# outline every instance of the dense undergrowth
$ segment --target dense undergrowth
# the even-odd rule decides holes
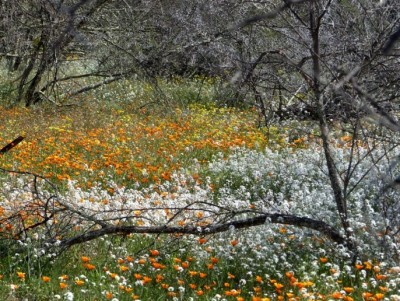
[[[1,108],[0,125],[0,144],[5,144],[20,134],[26,137],[24,141],[0,159],[0,166],[7,169],[28,171],[40,174],[57,184],[61,198],[83,211],[104,206],[112,209],[115,204],[167,205],[196,199],[235,209],[274,212],[286,212],[317,218],[337,227],[338,221],[320,146],[312,133],[303,131],[295,122],[263,129],[256,126],[257,115],[254,110],[218,107],[204,100],[192,104],[182,100],[182,90],[173,97],[183,102],[161,102],[156,105],[144,105],[152,102],[133,89],[132,94],[110,89],[110,95],[98,101],[80,100],[80,105],[63,107]],[[354,188],[351,195],[351,221],[358,238],[358,245],[364,256],[353,262],[347,249],[338,246],[316,232],[287,225],[268,224],[244,230],[233,229],[216,235],[156,235],[140,234],[104,236],[94,241],[75,246],[61,254],[46,253],[36,248],[33,239],[41,240],[40,235],[19,241],[19,253],[14,253],[8,234],[13,232],[12,225],[3,223],[1,228],[0,295],[9,300],[247,300],[255,301],[284,300],[400,300],[400,267],[396,266],[396,258],[388,259],[379,248],[392,248],[391,254],[396,254],[398,246],[384,239],[384,233],[376,238],[370,234],[385,231],[385,221],[377,214],[379,207],[378,194],[385,171],[392,162],[388,159],[372,164],[361,148],[357,158],[365,158],[354,170]],[[26,196],[26,186],[22,175],[5,173],[2,177],[1,213],[3,217]],[[349,135],[337,138],[335,154],[344,162],[339,168],[345,173],[350,154]],[[169,217],[167,211],[154,216],[138,213],[145,225],[146,220],[165,222]],[[207,220],[207,210],[196,212],[198,220]],[[189,99],[200,94],[190,89],[183,94]],[[395,199],[395,192],[386,195],[386,201]],[[111,101],[118,97],[125,97],[124,101]],[[392,210],[398,210],[398,205],[392,204]],[[139,98],[142,102],[125,100]],[[381,149],[373,152],[378,157]],[[186,221],[176,220],[183,225]]]

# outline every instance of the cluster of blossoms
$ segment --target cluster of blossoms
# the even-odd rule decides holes
[[[173,298],[209,296],[216,300],[295,300],[299,298],[322,300],[333,299],[352,301],[356,294],[361,294],[365,300],[381,300],[388,296],[387,300],[396,300],[400,282],[397,270],[388,268],[393,264],[384,254],[398,256],[399,244],[395,237],[385,232],[389,226],[394,230],[398,225],[399,204],[396,200],[396,191],[387,187],[397,173],[391,161],[375,158],[385,158],[383,149],[377,149],[372,152],[359,147],[356,153],[345,147],[335,148],[336,167],[341,175],[352,174],[346,184],[349,221],[360,253],[371,259],[357,262],[355,266],[348,263],[340,266],[338,258],[349,258],[348,250],[331,242],[312,230],[267,222],[263,225],[239,231],[232,226],[227,232],[208,236],[207,227],[233,219],[250,217],[265,213],[279,213],[319,220],[340,229],[339,218],[323,154],[317,145],[313,148],[274,151],[267,149],[261,152],[244,148],[236,148],[228,155],[218,155],[206,166],[194,161],[193,165],[173,173],[168,181],[143,187],[138,183],[126,188],[111,180],[88,188],[81,188],[77,182],[70,181],[64,190],[56,193],[49,190],[50,186],[34,182],[27,184],[26,178],[11,177],[11,181],[3,182],[1,212],[4,219],[10,218],[12,212],[18,212],[24,226],[42,223],[47,216],[45,231],[40,227],[32,228],[31,238],[46,241],[46,235],[62,240],[64,235],[78,235],[109,226],[157,227],[172,226],[186,229],[192,225],[204,231],[200,237],[192,235],[182,236],[179,244],[191,246],[190,252],[195,255],[196,262],[190,259],[185,248],[179,249],[181,257],[173,258],[154,249],[146,256],[131,258],[128,248],[111,258],[121,258],[114,267],[102,268],[105,279],[118,283],[119,294],[128,293],[138,299],[147,287],[154,286]],[[68,282],[61,279],[60,289],[65,290],[72,286],[84,287],[89,281],[81,275]],[[88,273],[100,269],[85,257],[82,268]],[[339,286],[343,282],[350,283],[356,280],[362,284],[356,288]],[[110,300],[118,294],[110,292],[115,288],[111,286],[102,294]],[[223,290],[219,289],[215,280],[223,272]],[[11,224],[10,229],[5,228],[3,233],[16,233],[17,226]],[[172,272],[175,283],[165,273],[169,268]],[[72,292],[65,292],[63,299],[73,298]],[[371,258],[388,261],[375,262]],[[20,271],[19,279],[26,275]],[[273,266],[273,271],[266,269]]]
[[[239,147],[227,156],[222,154],[215,157],[206,167],[196,163],[171,175],[171,179],[160,184],[154,184],[144,188],[138,184],[132,188],[122,187],[112,181],[108,181],[108,188],[101,183],[88,189],[81,189],[76,182],[70,181],[65,191],[58,194],[57,198],[52,199],[50,193],[45,191],[36,191],[36,196],[41,196],[42,204],[21,178],[14,181],[14,186],[21,186],[18,190],[9,183],[3,183],[3,193],[8,192],[1,203],[2,213],[5,217],[18,210],[24,214],[31,224],[40,217],[29,217],[28,209],[22,211],[17,208],[29,208],[42,217],[54,213],[49,211],[49,199],[54,207],[61,206],[67,209],[53,215],[46,223],[55,226],[53,231],[60,231],[63,225],[69,229],[74,226],[84,232],[89,228],[95,226],[100,227],[106,224],[150,227],[167,225],[180,226],[195,225],[201,227],[224,222],[229,216],[244,218],[261,213],[281,213],[321,220],[340,230],[339,218],[322,150],[316,146],[308,149],[274,151],[267,149],[262,152]],[[359,147],[356,154],[349,147],[335,148],[335,158],[338,163],[336,167],[341,175],[351,175],[346,182],[346,197],[349,220],[358,245],[363,253],[374,252],[382,246],[396,251],[396,241],[388,235],[387,229],[397,229],[400,223],[396,217],[400,207],[393,189],[382,189],[391,181],[388,177],[391,162],[375,159],[384,157],[384,152],[380,148],[372,152]],[[63,224],[66,219],[70,225]],[[60,232],[53,235],[64,235]]]

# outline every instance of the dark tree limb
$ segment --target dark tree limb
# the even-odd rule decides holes
[[[68,248],[74,245],[90,241],[108,234],[123,234],[125,235],[137,233],[158,234],[191,234],[198,235],[213,234],[227,231],[233,227],[236,229],[240,229],[258,226],[268,223],[290,225],[307,228],[320,232],[334,242],[340,244],[345,244],[346,240],[337,230],[328,224],[322,221],[309,218],[292,215],[275,213],[277,214],[263,214],[253,217],[237,220],[230,221],[222,224],[217,223],[202,227],[192,226],[184,226],[180,227],[163,225],[159,226],[109,226],[77,235],[71,238],[61,240],[60,245],[63,248]]]
[[[120,75],[112,76],[102,81],[89,85],[86,86],[78,90],[68,94],[69,97],[78,95],[79,94],[93,90],[102,86],[119,80],[125,77],[121,73]]]
[[[256,15],[250,18],[248,18],[243,21],[233,28],[233,30],[234,30],[248,26],[256,23],[262,21],[275,18],[277,16],[282,12],[289,8],[293,5],[299,4],[309,1],[307,0],[284,0],[284,5],[280,6],[274,10],[264,14]]]
[[[20,136],[18,137],[8,144],[1,149],[0,150],[0,154],[3,154],[7,152],[13,148],[18,144],[25,138],[21,136]]]
[[[389,54],[397,40],[399,40],[400,38],[400,26],[388,39],[382,50],[383,53],[385,54]]]

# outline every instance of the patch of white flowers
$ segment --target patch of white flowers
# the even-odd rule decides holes
[[[48,230],[52,227],[59,229],[64,219],[84,229],[105,222],[109,224],[149,226],[178,225],[183,222],[193,225],[199,222],[211,224],[228,213],[236,213],[241,219],[254,214],[248,208],[253,208],[256,212],[289,214],[321,220],[341,230],[340,222],[325,162],[323,151],[319,146],[302,150],[288,150],[274,151],[267,149],[263,152],[241,148],[236,149],[226,158],[221,154],[206,166],[202,167],[195,163],[193,169],[201,175],[203,182],[199,183],[192,178],[190,167],[175,173],[170,181],[157,186],[143,188],[137,185],[132,188],[122,187],[110,180],[108,185],[112,192],[100,185],[84,190],[78,187],[75,182],[70,181],[65,191],[59,194],[56,199],[51,199],[54,205],[60,204],[68,209],[56,214],[57,224],[50,218],[48,222]],[[336,167],[342,178],[342,186],[346,186],[346,198],[350,223],[358,245],[365,251],[374,252],[384,245],[398,250],[398,245],[383,234],[389,227],[394,228],[399,227],[399,221],[396,217],[400,209],[394,190],[390,189],[383,193],[382,189],[390,180],[389,173],[391,161],[377,159],[385,157],[383,150],[377,149],[370,153],[365,149],[359,148],[353,155],[348,148],[335,148]],[[25,183],[23,179],[18,179],[11,182],[3,182],[0,205],[7,212],[13,212],[33,199],[32,188]],[[256,236],[262,250],[262,241],[276,233],[267,222],[263,230],[263,235]],[[39,192],[43,201],[51,197],[51,192],[44,190]],[[298,236],[308,236],[308,231],[297,232]],[[44,215],[50,213],[43,211]]]

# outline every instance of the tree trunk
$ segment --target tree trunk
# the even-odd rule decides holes
[[[28,107],[39,102],[40,102],[40,97],[37,91],[37,87],[39,86],[41,79],[43,75],[48,68],[48,63],[46,63],[46,60],[43,56],[40,64],[37,70],[35,75],[31,81],[25,94],[25,106]]]
[[[348,218],[347,204],[340,181],[340,177],[337,170],[329,139],[329,127],[326,115],[326,99],[321,91],[320,75],[321,71],[320,52],[319,48],[320,44],[319,39],[321,20],[326,11],[319,12],[318,3],[316,0],[311,0],[309,8],[310,15],[310,33],[312,40],[311,54],[313,71],[312,74],[312,89],[314,94],[315,102],[318,109],[319,128],[320,128],[323,146],[328,173],[335,200],[336,206],[341,223],[347,239],[346,244],[352,251],[355,251],[355,247],[352,241],[352,234],[349,223]]]

